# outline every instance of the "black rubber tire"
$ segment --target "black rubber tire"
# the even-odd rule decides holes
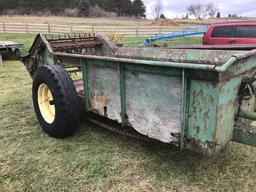
[[[15,49],[14,53],[15,57],[16,60],[20,60],[21,58],[21,54],[19,49]]]
[[[256,83],[255,81],[252,85],[252,87],[255,97],[255,105],[254,110],[256,113]]]
[[[256,94],[256,80],[252,85],[252,89],[253,89],[255,96]]]
[[[33,102],[36,115],[41,126],[45,133],[52,137],[59,138],[64,138],[73,135],[76,131],[79,125],[79,102],[78,97],[76,93],[75,87],[72,80],[66,71],[59,66],[55,65],[49,65],[42,67],[38,68],[34,75],[32,92],[33,98]],[[41,114],[39,107],[38,100],[38,90],[39,86],[43,83],[47,85],[52,93],[54,101],[55,109],[55,118],[53,124],[48,124],[44,119]]]

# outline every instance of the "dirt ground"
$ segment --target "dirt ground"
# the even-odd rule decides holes
[[[161,19],[159,20],[154,21],[150,24],[152,25],[157,26],[179,26],[179,24],[173,20],[167,19]]]

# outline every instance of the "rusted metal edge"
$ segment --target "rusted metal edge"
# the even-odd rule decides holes
[[[239,54],[235,54],[234,57],[236,57],[238,59],[243,59],[251,56],[256,55],[256,49],[250,51],[248,51],[244,53]]]
[[[119,48],[120,47],[116,46],[116,44],[112,41],[110,39],[106,34],[102,33],[96,33],[96,37],[100,39],[100,41],[105,42],[106,42],[106,43],[113,52],[116,52]]]
[[[50,45],[50,44],[45,36],[46,35],[44,35],[40,33],[36,36],[36,37],[29,51],[29,54],[33,54],[39,45],[43,45],[41,44],[43,43],[51,54],[53,54],[53,50]],[[38,42],[39,40],[39,44]]]
[[[238,58],[234,56],[232,56],[224,65],[220,66],[216,66],[215,69],[216,71],[222,73],[226,71],[228,69],[237,61],[238,61]]]
[[[40,33],[39,35],[43,43],[44,43],[50,54],[53,54],[54,53],[52,48],[49,42],[46,37],[42,34]]]
[[[166,67],[184,68],[191,69],[199,69],[204,70],[215,71],[216,66],[214,65],[201,64],[189,63],[170,62],[162,61],[156,61],[144,60],[132,59],[120,58],[112,57],[98,56],[90,55],[72,54],[55,52],[54,54],[55,56],[64,57],[75,58],[93,60],[102,61],[106,61],[123,63],[127,63],[143,65],[148,65]]]
[[[90,107],[88,106],[90,106],[89,95],[89,90],[88,75],[88,66],[86,61],[81,59],[80,60],[80,64],[82,68],[83,73],[82,74],[83,78],[83,82],[84,92],[85,100],[84,98],[85,108],[86,112],[88,112]]]
[[[126,128],[116,125],[116,123],[112,121],[112,123],[109,123],[110,119],[104,120],[99,120],[96,118],[87,114],[87,116],[85,113],[84,117],[89,121],[94,124],[111,131],[123,136],[130,137],[136,139],[150,142],[151,141],[155,141],[155,140],[146,136],[141,134],[134,129],[129,127],[124,127]],[[108,123],[106,123],[107,121]]]
[[[240,54],[236,54],[231,57],[224,65],[220,66],[216,66],[215,69],[217,72],[221,72],[221,73],[226,71],[228,69],[236,62],[239,60],[247,58],[254,55],[256,56],[256,49],[255,49],[251,51],[250,51]]]
[[[122,58],[134,59],[153,60],[171,62],[193,63],[198,64],[206,64],[220,66],[224,64],[231,56],[239,53],[243,53],[240,51],[234,51],[212,50],[203,50],[175,49],[164,49],[144,48],[119,48],[117,52],[115,53],[115,57]]]
[[[240,123],[238,123],[235,127],[233,133],[233,141],[236,142],[252,146],[256,147],[256,126],[248,125]]]
[[[182,127],[180,135],[180,149],[183,150],[185,149],[185,134],[187,127],[187,96],[187,91],[188,79],[186,73],[186,69],[183,69],[182,74]]]
[[[203,70],[216,71],[222,73],[224,72],[233,65],[236,61],[249,57],[253,55],[256,55],[256,49],[240,54],[236,54],[231,57],[228,61],[221,66],[220,66],[205,64],[188,63],[180,62],[161,61],[153,60],[146,60],[132,59],[124,58],[108,57],[100,56],[86,55],[74,54],[62,53],[54,52],[50,44],[47,39],[42,33],[38,34],[35,41],[34,42],[30,51],[31,51],[36,42],[36,41],[41,39],[42,42],[46,47],[48,51],[51,55],[66,57],[81,58],[95,60],[108,61],[124,63],[142,64],[147,65],[152,65],[166,67],[186,68],[191,69],[199,69]],[[111,45],[112,50],[117,52],[118,48],[114,44],[109,41],[107,41],[108,45]],[[98,34],[97,37],[100,38],[104,39],[106,41],[108,38],[101,34]]]

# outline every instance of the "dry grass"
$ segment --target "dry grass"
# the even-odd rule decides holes
[[[151,25],[156,26],[179,26],[179,24],[173,20],[167,19],[159,19],[161,20],[152,21]]]
[[[49,24],[47,23],[54,24],[64,24],[85,25],[83,24],[90,25],[108,25],[133,26],[148,26],[155,22],[152,20],[137,19],[121,18],[82,18],[70,17],[48,16],[43,17],[33,16],[0,16],[0,22],[15,23],[32,23]],[[242,21],[255,20],[255,18],[222,18],[218,19],[214,18],[215,19],[208,19],[201,21],[190,19],[178,19],[170,20],[170,23],[177,25],[195,25],[208,24],[220,22]],[[169,26],[168,21],[166,25],[167,26]]]

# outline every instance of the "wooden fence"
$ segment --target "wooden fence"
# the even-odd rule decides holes
[[[178,31],[183,30],[196,30],[197,26],[176,27],[162,26],[99,26],[77,25],[69,25],[47,24],[42,24],[20,23],[0,23],[0,33],[24,33],[28,34],[33,33],[43,33],[47,34],[58,33],[78,33],[99,32],[112,33],[114,32],[118,34],[122,34],[126,36],[150,36],[158,34],[164,34]]]

